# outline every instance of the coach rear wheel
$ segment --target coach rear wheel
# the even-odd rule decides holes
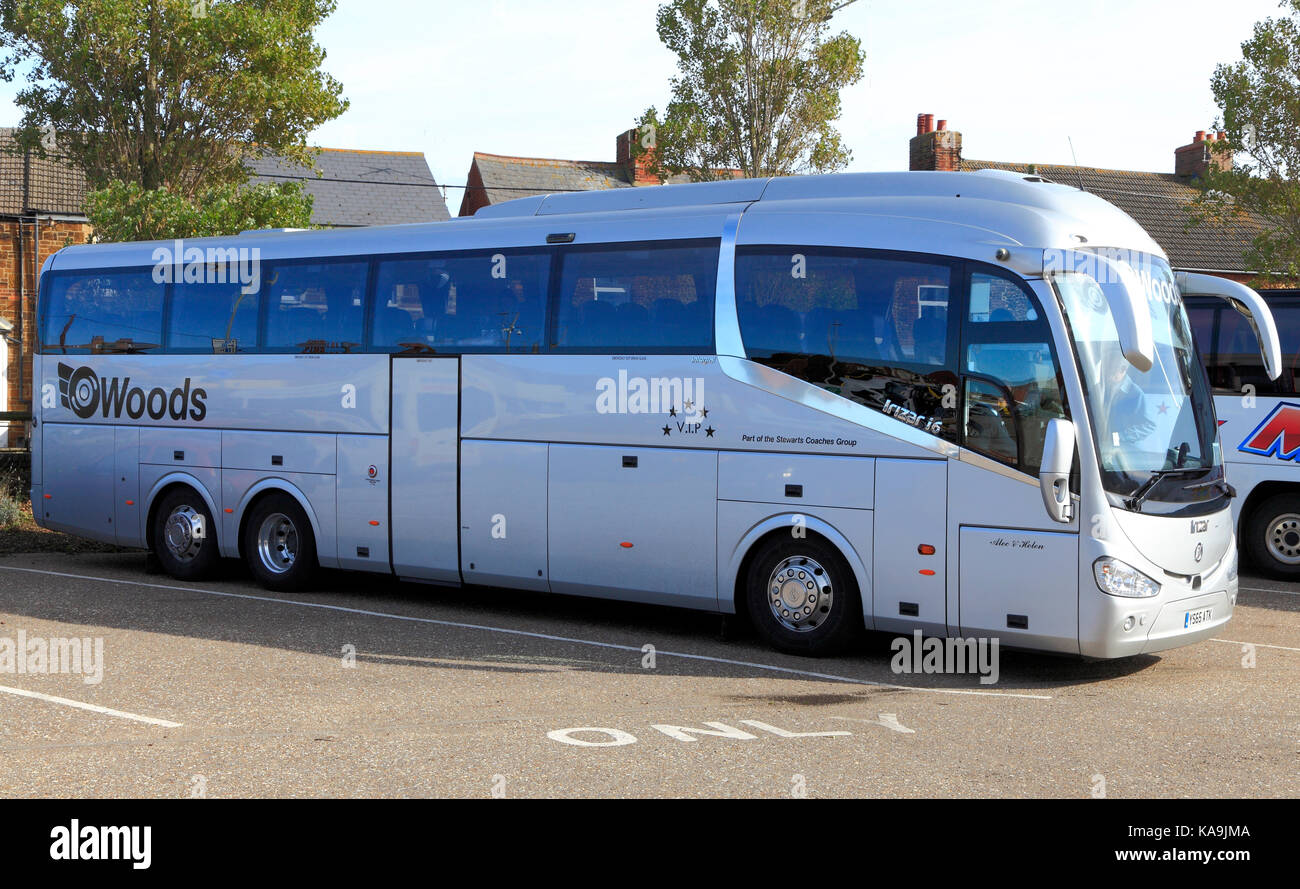
[[[192,489],[177,489],[166,496],[155,512],[153,535],[153,550],[163,569],[174,578],[186,580],[198,580],[210,574],[218,560],[216,532],[212,517],[203,499]]]
[[[1300,577],[1300,495],[1282,494],[1272,497],[1257,506],[1250,514],[1243,528],[1246,548],[1255,564],[1274,576],[1289,578]]]
[[[245,524],[244,553],[250,569],[259,583],[268,588],[278,590],[300,589],[310,580],[317,567],[314,538],[309,521],[297,502],[287,495],[275,494],[265,498],[254,507]]]
[[[862,619],[859,596],[852,573],[844,559],[834,547],[819,538],[789,539],[774,536],[751,559],[747,580],[747,602],[751,619],[759,633],[772,645],[782,651],[813,656],[830,654],[840,650],[862,631]]]

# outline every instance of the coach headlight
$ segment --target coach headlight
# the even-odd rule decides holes
[[[1226,580],[1230,582],[1238,580],[1239,573],[1238,554],[1236,546],[1231,546],[1229,552],[1229,561],[1226,576]]]
[[[1097,585],[1101,591],[1114,596],[1132,598],[1148,598],[1158,595],[1161,589],[1160,584],[1138,570],[1119,560],[1111,557],[1102,557],[1094,562],[1094,573]]]

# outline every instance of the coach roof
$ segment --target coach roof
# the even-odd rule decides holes
[[[1032,248],[1121,247],[1163,255],[1161,249],[1130,217],[1098,196],[1036,177],[1002,171],[972,173],[928,172],[823,175],[698,183],[536,196],[486,207],[475,216],[440,222],[296,232],[253,232],[231,237],[185,240],[184,249],[257,248],[262,259],[383,254],[443,250],[510,248],[545,245],[546,233],[578,231],[578,242],[720,236],[723,217],[748,211],[740,235],[777,232],[782,218],[794,214],[835,214],[845,228],[862,232],[864,248],[872,246],[871,234],[902,221],[921,238],[933,230],[933,242],[921,241],[913,250],[964,254],[957,244],[1023,246]],[[159,248],[174,253],[175,241],[72,246],[57,253],[53,270],[153,265]],[[785,243],[810,234],[795,225]]]

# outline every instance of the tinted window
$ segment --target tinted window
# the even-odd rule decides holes
[[[738,311],[746,350],[750,356],[823,355],[860,363],[911,363],[941,367],[947,363],[947,310],[950,272],[947,266],[869,256],[846,251],[821,251],[810,248],[743,248],[737,262]]]
[[[966,385],[964,445],[1031,474],[1038,474],[1048,420],[1068,417],[1051,342],[1051,332],[1031,293],[1012,280],[977,272],[971,274],[967,317],[963,335],[963,372],[985,378],[972,380]]]
[[[386,261],[379,264],[373,313],[371,343],[379,351],[408,352],[496,352],[533,353],[541,351],[550,263],[549,255],[537,253],[500,252],[491,254],[455,255]]]
[[[151,268],[54,275],[51,279],[43,305],[43,347],[46,352],[71,353],[133,352],[160,349],[162,341],[162,314],[165,285],[154,282]]]
[[[1209,359],[1211,382],[1216,389],[1240,393],[1246,385],[1254,386],[1257,395],[1289,395],[1297,393],[1297,374],[1300,370],[1297,364],[1300,359],[1300,300],[1293,298],[1270,298],[1269,303],[1276,324],[1281,345],[1282,373],[1276,381],[1269,380],[1265,372],[1257,338],[1249,322],[1244,316],[1229,307],[1218,307],[1218,333],[1213,358]]]
[[[555,346],[580,351],[711,351],[713,342],[713,319],[718,257],[717,241],[652,245],[576,248],[563,252],[561,282],[557,302]]]
[[[227,276],[226,284],[217,279],[210,283],[177,283],[172,290],[166,345],[168,352],[201,353],[230,353],[254,351],[257,346],[258,310],[259,300],[257,292],[245,293],[243,285],[233,276]]]
[[[736,284],[738,315],[747,355],[752,359],[890,415],[953,441],[957,440],[956,377],[950,355],[957,341],[949,323],[950,268],[946,265],[850,250],[786,246],[741,248],[737,255]]]
[[[363,306],[369,264],[364,262],[270,264],[263,269],[262,291],[267,305],[266,347],[272,351],[311,352],[357,352],[363,337]]]

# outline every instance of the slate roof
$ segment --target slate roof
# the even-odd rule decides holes
[[[506,156],[474,152],[470,180],[473,184],[473,170],[477,169],[489,205],[517,198],[561,192],[586,191],[633,187],[629,168],[616,162],[590,161]],[[678,184],[691,181],[687,173],[666,178],[662,184]],[[466,214],[465,203],[482,205],[481,199],[472,197],[467,187],[460,213]],[[740,176],[739,170],[726,170],[733,176]]]
[[[1102,197],[1133,217],[1168,254],[1171,265],[1177,269],[1228,272],[1250,272],[1242,255],[1266,224],[1255,216],[1238,216],[1212,226],[1191,227],[1187,207],[1199,192],[1190,179],[1169,173],[1138,172],[1063,165],[1014,163],[962,159],[961,170],[999,169],[1023,173],[1033,172],[1058,183],[1081,188]]]
[[[281,182],[291,179],[303,180],[306,191],[314,196],[312,219],[314,224],[342,227],[446,220],[450,218],[446,203],[422,153],[327,149],[319,150],[314,162],[315,171],[290,163],[279,157],[268,156],[250,161],[254,182]]]
[[[599,190],[632,187],[624,167],[616,162],[585,161],[504,156],[475,152],[473,162],[477,167],[482,180],[488,204],[494,204],[520,197],[558,192]]]
[[[446,204],[422,153],[321,149],[315,163],[321,175],[273,156],[252,161],[253,181],[282,182],[289,178],[305,180],[305,189],[314,196],[312,223],[340,227],[449,219]],[[65,160],[55,157],[42,159],[33,152],[27,163],[27,197],[24,201],[24,154],[16,145],[13,128],[0,128],[0,216],[17,216],[32,212],[84,219],[84,204],[87,188],[84,172]]]
[[[24,154],[14,139],[15,128],[0,128],[0,216],[17,216],[32,212],[84,219],[84,201],[86,193],[86,181],[82,171],[55,157],[41,158],[32,153],[26,170],[27,195],[24,201]]]

